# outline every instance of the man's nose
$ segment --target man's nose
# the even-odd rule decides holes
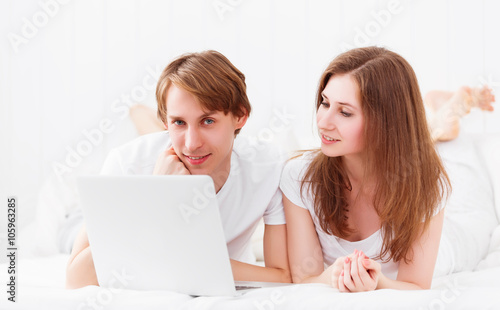
[[[202,137],[200,132],[199,129],[191,127],[192,128],[189,128],[186,134],[185,141],[185,145],[188,151],[194,151],[199,148],[203,145]]]

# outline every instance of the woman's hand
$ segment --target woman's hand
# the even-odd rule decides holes
[[[340,292],[358,292],[376,290],[381,273],[381,264],[370,259],[361,251],[355,251],[353,254],[343,259],[343,267],[338,277],[337,286]]]
[[[172,147],[171,147],[160,154],[156,162],[153,172],[154,175],[187,175],[191,174],[184,164],[179,158]]]
[[[335,262],[331,265],[322,273],[321,277],[328,280],[323,282],[326,282],[332,286],[334,288],[339,289],[339,278],[344,269],[346,259],[351,260],[352,260],[356,257],[358,252],[356,251],[348,256],[346,256],[337,258]],[[364,256],[364,258],[369,258],[365,256]]]
[[[326,281],[323,282],[328,282],[333,288],[337,288],[338,290],[338,282],[340,275],[343,270],[344,264],[344,259],[347,257],[340,257],[322,273],[321,277]]]

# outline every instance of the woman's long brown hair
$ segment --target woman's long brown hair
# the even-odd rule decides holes
[[[321,77],[316,98],[316,111],[323,100],[321,94],[332,76],[349,74],[358,85],[361,104],[365,121],[364,139],[367,157],[365,172],[375,179],[376,184],[374,193],[373,204],[380,218],[383,238],[383,244],[379,257],[385,261],[389,260],[410,262],[414,256],[410,249],[414,243],[427,228],[441,201],[452,189],[446,172],[433,144],[428,127],[422,98],[414,71],[406,60],[396,53],[377,47],[367,47],[350,50],[336,57],[329,65]],[[314,207],[322,229],[326,232],[342,238],[348,237],[354,230],[347,224],[348,212],[347,191],[352,189],[341,157],[328,157],[318,150],[304,176],[301,187],[307,186],[314,198]]]

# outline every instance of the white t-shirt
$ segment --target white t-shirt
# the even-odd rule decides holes
[[[240,261],[250,263],[255,262],[250,240],[262,216],[264,219],[264,223],[270,225],[280,225],[285,223],[281,192],[279,188],[279,181],[285,157],[277,150],[266,144],[250,143],[248,139],[237,137],[234,143],[231,158],[231,165],[229,177],[216,196],[218,201],[223,228],[230,258]],[[132,141],[111,151],[108,156],[101,171],[102,175],[148,175],[152,173],[160,153],[172,146],[168,132],[164,131],[139,137]]]
[[[314,202],[313,197],[309,191],[307,191],[307,186],[304,187],[301,195],[300,191],[301,181],[313,157],[309,152],[300,157],[287,162],[283,170],[280,186],[283,193],[291,202],[300,207],[308,210],[313,220],[322,249],[324,262],[328,266],[334,263],[337,258],[349,255],[353,253],[355,249],[363,251],[368,257],[373,258],[380,254],[382,246],[383,238],[380,229],[366,239],[359,241],[351,242],[327,233],[322,229],[314,209]],[[395,280],[397,275],[399,264],[392,260],[384,264],[379,260],[377,261],[381,263],[383,275]]]

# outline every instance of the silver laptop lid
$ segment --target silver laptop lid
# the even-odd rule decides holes
[[[79,177],[78,184],[88,236],[99,284],[104,287],[146,290],[169,290],[192,295],[214,296],[219,295],[235,295],[235,290],[228,252],[219,213],[213,182],[209,176],[197,175],[187,176],[101,176]]]

